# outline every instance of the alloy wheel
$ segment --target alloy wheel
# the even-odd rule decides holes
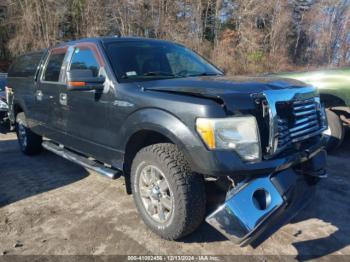
[[[173,194],[170,189],[168,182],[163,173],[160,169],[153,165],[147,165],[141,169],[138,184],[141,199],[144,207],[147,213],[155,222],[160,223],[164,223],[168,221],[172,215],[174,203],[174,199]]]

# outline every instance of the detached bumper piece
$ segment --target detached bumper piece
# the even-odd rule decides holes
[[[224,204],[206,218],[206,222],[215,228],[229,239],[238,244],[242,243],[258,230],[260,224],[266,220],[285,204],[285,201],[271,181],[270,177],[261,177],[248,184],[242,184],[239,188],[229,192],[229,196]]]
[[[251,181],[241,184],[228,193],[225,203],[206,218],[206,222],[215,228],[229,239],[238,244],[244,246],[249,244],[255,247],[259,245],[282,226],[287,223],[302,209],[306,206],[311,199],[316,187],[314,183],[310,183],[310,176],[306,175],[302,175],[290,168],[278,173],[259,177]],[[316,170],[324,169],[319,164]],[[310,175],[314,176],[316,174],[310,170]],[[316,157],[323,157],[323,153]]]

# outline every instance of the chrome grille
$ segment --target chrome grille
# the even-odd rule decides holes
[[[284,112],[277,112],[278,120],[277,151],[280,151],[290,146],[294,143],[307,139],[320,133],[324,130],[324,126],[323,115],[318,98],[311,98],[303,100],[298,100],[287,103],[290,106],[289,111],[289,115]]]
[[[272,157],[285,149],[295,143],[309,138],[320,133],[327,128],[327,123],[324,110],[321,106],[319,96],[318,98],[316,88],[311,86],[304,86],[306,87],[290,88],[284,88],[276,90],[265,90],[262,96],[266,99],[266,103],[262,103],[264,116],[268,115],[269,135],[266,151],[266,158]],[[283,84],[278,82],[281,86]]]

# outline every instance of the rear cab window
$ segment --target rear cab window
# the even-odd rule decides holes
[[[0,91],[5,91],[5,87],[7,84],[7,79],[3,77],[0,75]]]

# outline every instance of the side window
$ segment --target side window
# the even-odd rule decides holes
[[[42,53],[34,53],[30,54],[24,55],[16,59],[16,60],[11,66],[9,70],[9,74],[7,74],[11,77],[33,77],[37,71],[37,67],[39,63],[42,56]]]
[[[61,52],[57,53],[54,52],[50,54],[50,55],[46,68],[43,78],[44,81],[58,82],[60,74],[63,61],[65,56],[65,52]]]
[[[92,50],[87,48],[76,48],[73,55],[70,68],[70,71],[77,70],[87,70],[91,71],[91,75],[96,78],[99,74],[100,66],[96,59],[94,54]]]
[[[22,76],[21,71],[21,65],[23,61],[23,56],[18,58],[12,63],[12,64],[9,69],[8,74],[9,77],[20,77]]]

